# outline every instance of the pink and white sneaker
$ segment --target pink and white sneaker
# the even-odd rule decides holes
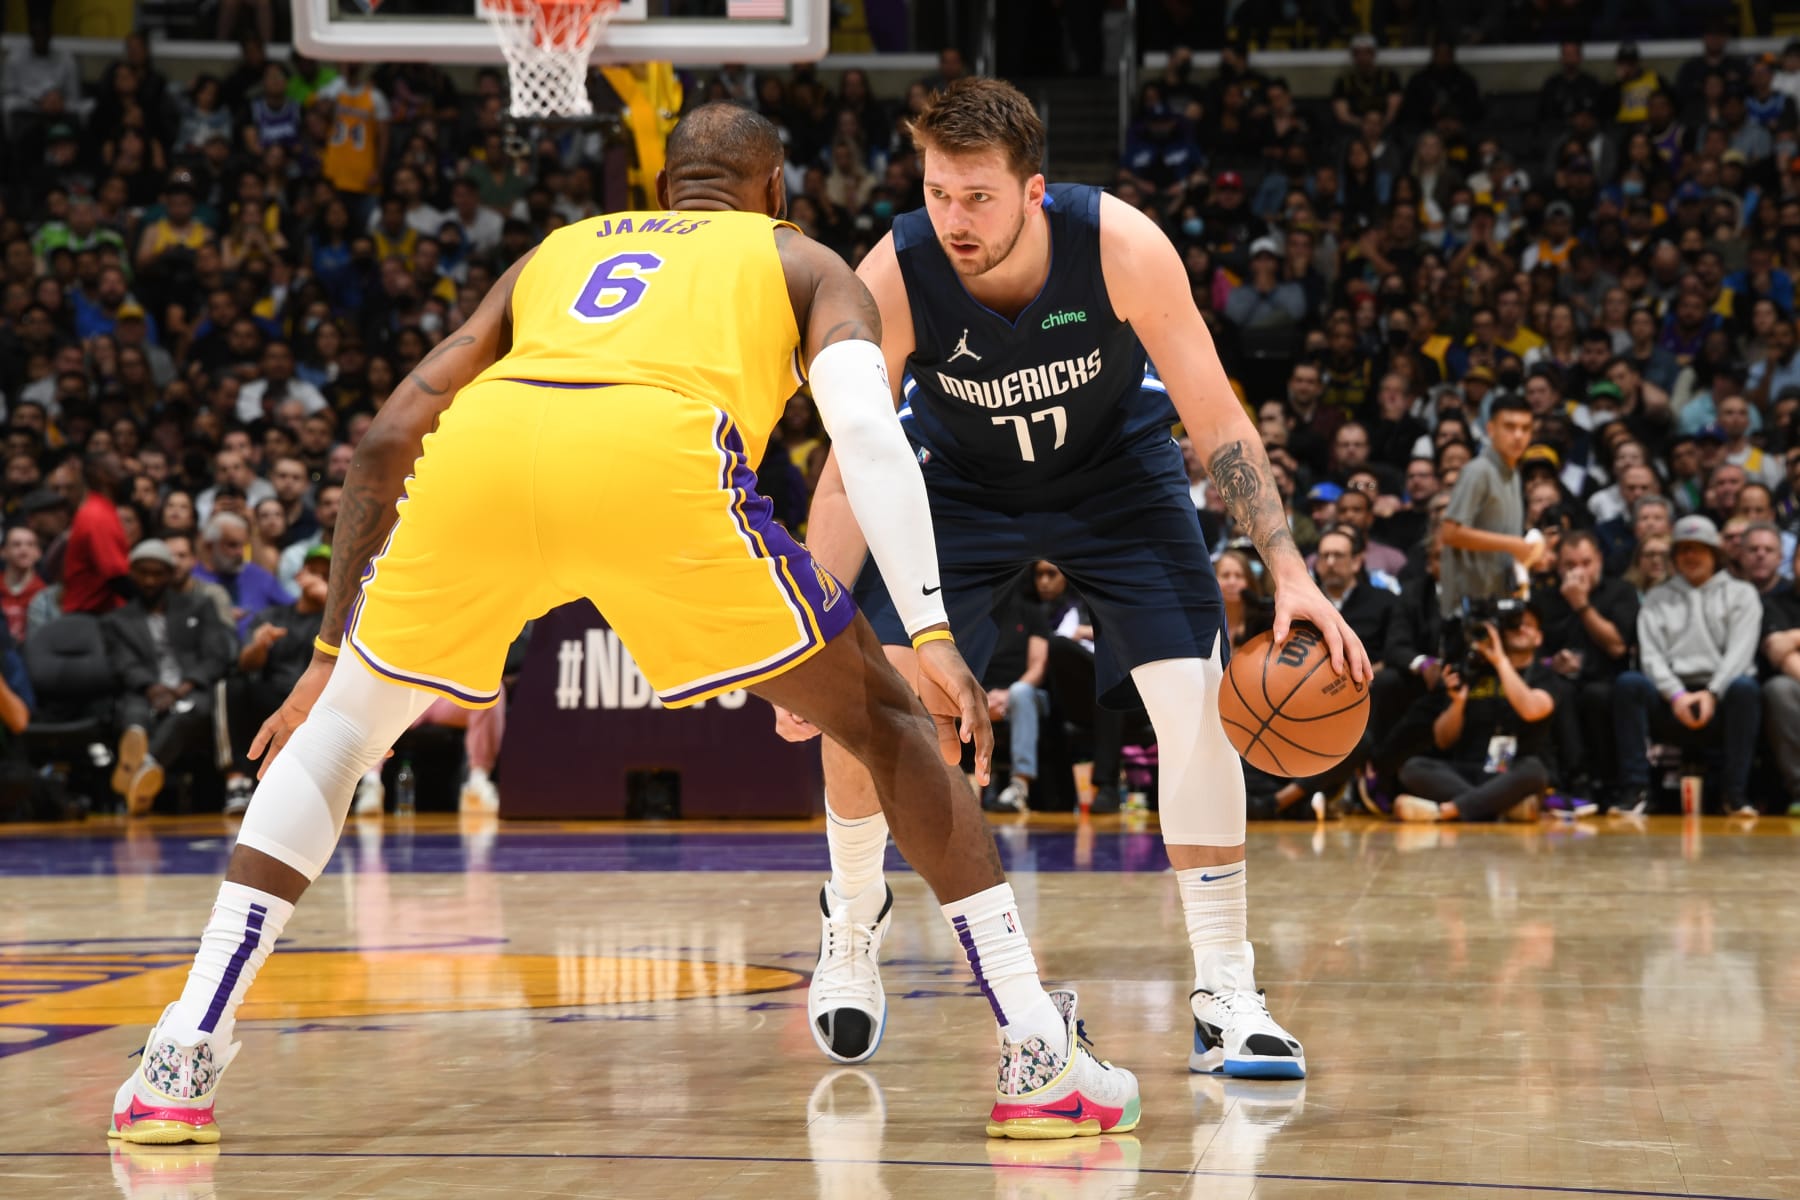
[[[1053,990],[1047,994],[1065,1018],[1070,1053],[1065,1057],[1054,1053],[1040,1036],[1017,1043],[1003,1041],[996,1100],[987,1127],[988,1136],[1023,1139],[1056,1139],[1131,1131],[1139,1124],[1141,1107],[1138,1082],[1132,1073],[1093,1056],[1083,1023],[1076,1017],[1077,995],[1073,990]]]
[[[241,1047],[241,1042],[226,1047],[208,1034],[189,1046],[161,1033],[160,1020],[147,1039],[139,1067],[118,1090],[108,1137],[135,1144],[167,1145],[188,1142],[208,1144],[219,1142],[221,1133],[215,1121],[213,1109],[220,1078]]]

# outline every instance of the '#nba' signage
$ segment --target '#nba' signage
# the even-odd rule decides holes
[[[626,816],[628,777],[638,772],[674,772],[680,775],[680,807],[683,817],[801,817],[816,814],[822,789],[817,743],[793,745],[776,737],[772,709],[740,689],[688,708],[664,708],[617,635],[587,601],[580,601],[554,610],[536,622],[521,675],[511,697],[500,766],[503,818],[609,818]]]

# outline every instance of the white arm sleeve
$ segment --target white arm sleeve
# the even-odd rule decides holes
[[[929,502],[917,462],[895,414],[890,382],[879,346],[865,340],[850,340],[827,346],[810,365],[810,381],[815,402],[839,460],[848,501],[889,589],[897,611],[909,635],[947,621],[941,590]]]

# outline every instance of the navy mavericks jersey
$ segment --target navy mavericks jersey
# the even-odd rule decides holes
[[[925,209],[903,214],[893,224],[894,245],[905,283],[916,337],[903,384],[902,419],[934,484],[976,492],[1012,507],[1039,508],[1064,502],[1079,493],[1094,471],[1144,439],[1167,439],[1174,415],[1166,390],[1147,363],[1144,350],[1128,324],[1117,319],[1106,290],[1101,265],[1099,229],[1100,188],[1061,184],[1048,187],[1043,203],[1051,235],[1051,263],[1046,284],[1016,319],[1008,319],[973,299],[941,247]]]

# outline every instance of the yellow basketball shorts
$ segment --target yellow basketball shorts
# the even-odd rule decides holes
[[[848,626],[856,610],[848,594],[773,518],[770,503],[758,494],[741,438],[727,414],[705,402],[661,389],[626,385],[574,386],[494,379],[462,391],[426,440],[387,544],[371,562],[347,629],[347,644],[376,673],[476,708],[496,700],[505,652],[526,621],[577,598],[589,598],[611,624],[665,705],[682,706],[774,676],[807,659]]]

